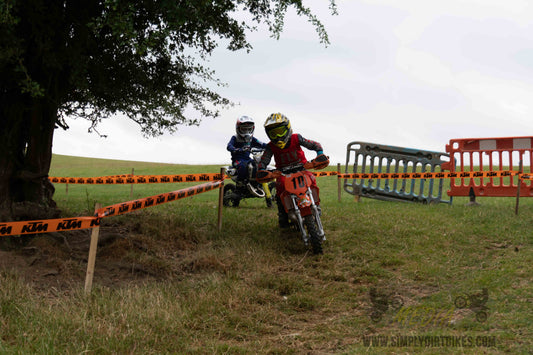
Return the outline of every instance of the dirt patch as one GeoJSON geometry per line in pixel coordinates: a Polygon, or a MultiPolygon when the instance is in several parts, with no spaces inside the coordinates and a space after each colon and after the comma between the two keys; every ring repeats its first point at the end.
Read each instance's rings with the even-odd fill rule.
{"type": "MultiPolygon", "coordinates": [[[[30,236],[3,238],[0,242],[0,270],[6,272],[13,273],[36,289],[45,291],[54,288],[59,291],[66,291],[71,289],[84,288],[90,242],[91,229],[67,232],[44,234],[30,236]]],[[[163,263],[154,261],[155,257],[149,258],[141,258],[137,256],[147,252],[146,238],[132,230],[121,225],[100,226],[99,238],[93,284],[109,287],[115,287],[133,283],[164,279],[169,276],[168,268],[162,267],[163,263]]]]}

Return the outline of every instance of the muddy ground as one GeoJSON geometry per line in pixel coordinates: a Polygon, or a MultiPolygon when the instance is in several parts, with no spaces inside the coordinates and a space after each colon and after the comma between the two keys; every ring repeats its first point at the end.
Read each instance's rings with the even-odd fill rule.
{"type": "MultiPolygon", "coordinates": [[[[44,291],[52,289],[64,291],[80,288],[84,288],[87,269],[87,263],[92,229],[69,232],[42,234],[18,237],[4,237],[0,242],[0,271],[12,273],[18,276],[36,289],[44,291]]],[[[104,286],[113,287],[139,282],[162,279],[166,277],[166,271],[150,266],[150,262],[143,265],[140,261],[134,261],[128,256],[140,252],[147,251],[143,244],[143,239],[136,236],[136,232],[119,225],[100,226],[100,229],[93,283],[104,286]]]]}

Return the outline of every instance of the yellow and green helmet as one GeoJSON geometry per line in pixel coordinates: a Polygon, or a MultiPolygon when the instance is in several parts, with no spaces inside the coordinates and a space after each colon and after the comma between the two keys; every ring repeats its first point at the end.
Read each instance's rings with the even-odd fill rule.
{"type": "Polygon", "coordinates": [[[264,125],[266,133],[269,138],[275,145],[281,149],[284,149],[290,138],[292,134],[291,124],[288,118],[284,115],[280,113],[273,113],[266,120],[264,125]]]}

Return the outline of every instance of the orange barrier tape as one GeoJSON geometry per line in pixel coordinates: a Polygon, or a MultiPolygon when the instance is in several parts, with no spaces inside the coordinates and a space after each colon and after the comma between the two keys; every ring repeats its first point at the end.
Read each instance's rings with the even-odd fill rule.
{"type": "Polygon", "coordinates": [[[72,218],[55,219],[43,220],[38,220],[18,222],[14,222],[0,223],[0,236],[4,236],[28,234],[46,233],[48,232],[65,231],[92,228],[98,226],[100,223],[100,218],[94,217],[76,217],[72,218]]]}
{"type": "Polygon", "coordinates": [[[204,182],[221,180],[221,173],[207,173],[205,174],[190,174],[168,175],[116,175],[97,177],[49,177],[49,180],[53,183],[84,184],[97,184],[101,185],[106,184],[134,184],[157,183],[171,183],[194,182],[204,182]]]}
{"type": "Polygon", "coordinates": [[[518,175],[518,171],[467,171],[463,172],[438,172],[404,173],[362,173],[342,174],[338,174],[338,177],[344,179],[423,179],[446,178],[485,178],[504,177],[518,175]]]}
{"type": "Polygon", "coordinates": [[[119,215],[154,206],[184,198],[197,194],[209,191],[218,188],[222,185],[222,181],[216,181],[171,192],[152,196],[132,201],[126,202],[104,207],[96,211],[98,217],[107,217],[119,215]]]}
{"type": "Polygon", "coordinates": [[[129,174],[121,174],[117,175],[113,175],[103,176],[100,178],[123,178],[132,177],[135,175],[129,174]]]}
{"type": "Polygon", "coordinates": [[[455,172],[419,172],[409,173],[357,173],[345,174],[334,171],[316,171],[311,173],[317,177],[330,176],[338,176],[339,179],[423,179],[446,178],[485,178],[504,177],[518,175],[523,179],[529,179],[533,180],[533,175],[525,175],[527,174],[520,175],[518,171],[477,171],[455,172]]]}
{"type": "Polygon", "coordinates": [[[90,217],[79,217],[58,219],[40,220],[17,222],[12,222],[0,223],[0,236],[7,236],[27,234],[47,233],[54,232],[93,228],[100,225],[101,218],[119,215],[138,210],[173,201],[222,187],[222,181],[216,181],[179,190],[119,204],[104,207],[96,211],[96,216],[90,217]]]}
{"type": "Polygon", "coordinates": [[[321,171],[317,172],[312,172],[316,177],[331,176],[335,176],[339,174],[338,172],[334,171],[321,171]]]}
{"type": "MultiPolygon", "coordinates": [[[[98,177],[49,177],[49,180],[53,183],[86,184],[135,184],[158,183],[206,182],[207,181],[221,181],[221,173],[206,173],[204,174],[157,175],[114,175],[98,177]]],[[[337,176],[341,179],[423,179],[446,178],[485,178],[504,177],[518,175],[523,179],[533,180],[533,176],[525,174],[520,174],[516,171],[475,171],[455,172],[387,173],[358,173],[344,174],[333,171],[321,171],[312,173],[317,177],[332,176],[337,176]]],[[[226,175],[225,179],[231,178],[226,175]]]]}
{"type": "Polygon", "coordinates": [[[519,174],[519,178],[523,180],[533,180],[533,175],[527,174],[519,174]]]}

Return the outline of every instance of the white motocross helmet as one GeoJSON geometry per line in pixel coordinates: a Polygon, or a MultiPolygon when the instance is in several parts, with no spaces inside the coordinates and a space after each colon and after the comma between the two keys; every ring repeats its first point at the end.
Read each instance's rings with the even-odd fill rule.
{"type": "Polygon", "coordinates": [[[253,136],[254,128],[255,130],[255,125],[254,121],[251,117],[247,116],[242,116],[237,119],[236,126],[236,132],[238,137],[243,141],[247,142],[251,142],[253,136]]]}

